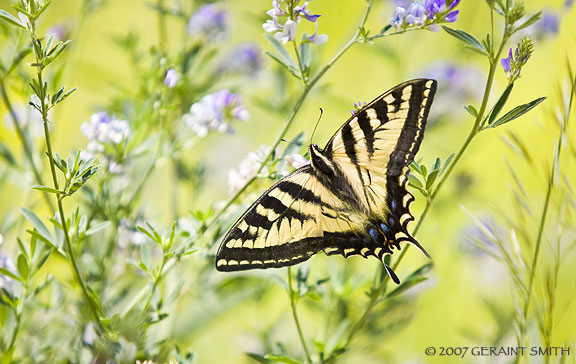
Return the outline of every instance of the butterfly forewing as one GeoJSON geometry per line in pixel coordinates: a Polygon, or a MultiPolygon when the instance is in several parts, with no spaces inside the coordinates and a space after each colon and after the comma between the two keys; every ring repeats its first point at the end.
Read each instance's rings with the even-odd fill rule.
{"type": "Polygon", "coordinates": [[[273,186],[260,197],[235,224],[225,237],[217,255],[216,264],[218,270],[228,271],[258,268],[278,267],[295,264],[306,259],[323,248],[323,228],[335,228],[334,226],[326,227],[318,223],[324,212],[334,213],[334,209],[342,208],[338,198],[318,184],[310,165],[296,171],[273,186]]]}
{"type": "MultiPolygon", "coordinates": [[[[216,269],[227,271],[286,266],[301,262],[322,249],[327,254],[374,256],[381,260],[403,241],[409,242],[424,250],[407,231],[407,223],[413,220],[409,207],[414,198],[406,189],[408,168],[420,146],[428,113],[436,88],[436,80],[417,79],[403,83],[385,93],[357,112],[334,134],[323,151],[311,146],[312,165],[302,168],[275,184],[258,199],[236,223],[225,237],[216,257],[216,269]]],[[[397,281],[395,274],[389,270],[391,277],[397,281]]]]}

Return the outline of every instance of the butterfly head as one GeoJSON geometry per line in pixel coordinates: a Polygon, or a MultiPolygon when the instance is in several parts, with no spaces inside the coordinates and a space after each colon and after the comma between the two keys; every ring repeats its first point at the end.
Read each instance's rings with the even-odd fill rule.
{"type": "Polygon", "coordinates": [[[334,176],[334,162],[315,144],[310,145],[310,152],[311,164],[314,169],[318,171],[327,176],[334,176]]]}

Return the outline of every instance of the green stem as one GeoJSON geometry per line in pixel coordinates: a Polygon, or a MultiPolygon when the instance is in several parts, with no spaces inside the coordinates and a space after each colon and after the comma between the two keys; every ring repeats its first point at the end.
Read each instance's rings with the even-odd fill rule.
{"type": "Polygon", "coordinates": [[[166,17],[164,11],[164,0],[157,0],[158,14],[158,47],[160,51],[165,51],[167,45],[166,42],[167,39],[166,34],[167,34],[166,29],[166,17]]]}
{"type": "Polygon", "coordinates": [[[566,133],[566,130],[570,115],[573,100],[575,92],[576,80],[571,80],[570,91],[571,93],[567,107],[567,109],[564,114],[564,123],[561,128],[556,147],[553,163],[548,180],[547,191],[541,217],[531,266],[527,293],[526,294],[526,300],[523,309],[523,321],[521,325],[521,335],[520,342],[523,343],[527,326],[528,315],[532,294],[536,271],[546,219],[548,211],[555,178],[556,170],[559,164],[559,161],[562,148],[562,141],[566,133]]]}
{"type": "MultiPolygon", "coordinates": [[[[3,101],[11,116],[18,137],[22,145],[25,155],[29,162],[36,181],[39,185],[45,185],[41,175],[35,163],[33,151],[28,139],[25,135],[19,120],[13,108],[6,91],[3,78],[0,81],[0,92],[3,101]]],[[[42,195],[52,215],[55,212],[53,204],[47,192],[42,191],[42,195]]]]}
{"type": "Polygon", "coordinates": [[[301,59],[297,44],[295,41],[292,41],[296,58],[297,59],[300,73],[300,77],[305,87],[307,86],[307,79],[304,73],[304,70],[301,59]]]}
{"type": "MultiPolygon", "coordinates": [[[[84,296],[99,328],[103,331],[105,328],[101,320],[99,313],[99,308],[90,294],[86,284],[81,274],[75,255],[70,238],[63,207],[62,200],[64,196],[56,194],[58,212],[69,260],[71,264],[76,278],[81,287],[84,296]]],[[[40,65],[36,66],[37,70],[37,79],[39,87],[37,95],[41,103],[40,108],[44,129],[44,133],[52,179],[54,188],[57,190],[59,189],[58,182],[54,160],[54,154],[52,148],[49,127],[48,114],[48,105],[46,105],[47,96],[45,92],[44,82],[42,78],[42,73],[44,66],[40,64],[44,62],[33,52],[36,56],[35,62],[40,65]]],[[[35,33],[35,21],[33,21],[30,33],[33,48],[37,41],[35,33]]]]}
{"type": "Polygon", "coordinates": [[[300,323],[297,312],[296,306],[296,302],[298,298],[298,293],[293,290],[292,278],[291,267],[288,267],[287,271],[288,279],[288,283],[289,295],[291,310],[294,322],[296,326],[300,341],[306,356],[306,363],[312,363],[312,360],[310,354],[300,323]]]}
{"type": "Polygon", "coordinates": [[[154,276],[153,283],[150,293],[150,294],[147,299],[143,309],[143,314],[144,312],[145,314],[149,307],[155,291],[163,276],[163,271],[165,266],[169,259],[167,259],[166,255],[164,255],[162,261],[160,268],[158,271],[158,273],[154,276]]]}

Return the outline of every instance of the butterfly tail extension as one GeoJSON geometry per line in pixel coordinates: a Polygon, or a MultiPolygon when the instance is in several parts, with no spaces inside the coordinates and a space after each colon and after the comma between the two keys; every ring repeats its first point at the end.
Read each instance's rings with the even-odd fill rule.
{"type": "Polygon", "coordinates": [[[398,277],[394,271],[393,272],[392,268],[385,263],[383,263],[384,266],[386,271],[391,279],[397,284],[400,284],[400,281],[398,277]]]}

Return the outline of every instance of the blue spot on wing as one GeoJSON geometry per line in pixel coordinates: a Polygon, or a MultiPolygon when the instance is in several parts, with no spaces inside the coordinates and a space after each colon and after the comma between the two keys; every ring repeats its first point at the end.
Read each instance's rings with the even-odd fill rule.
{"type": "Polygon", "coordinates": [[[392,210],[395,210],[396,208],[396,201],[394,200],[391,201],[391,206],[392,210]]]}
{"type": "Polygon", "coordinates": [[[386,224],[382,223],[380,223],[380,226],[384,233],[389,233],[390,230],[386,224]]]}
{"type": "Polygon", "coordinates": [[[371,228],[369,228],[368,232],[373,239],[377,240],[379,235],[375,229],[371,228]]]}

